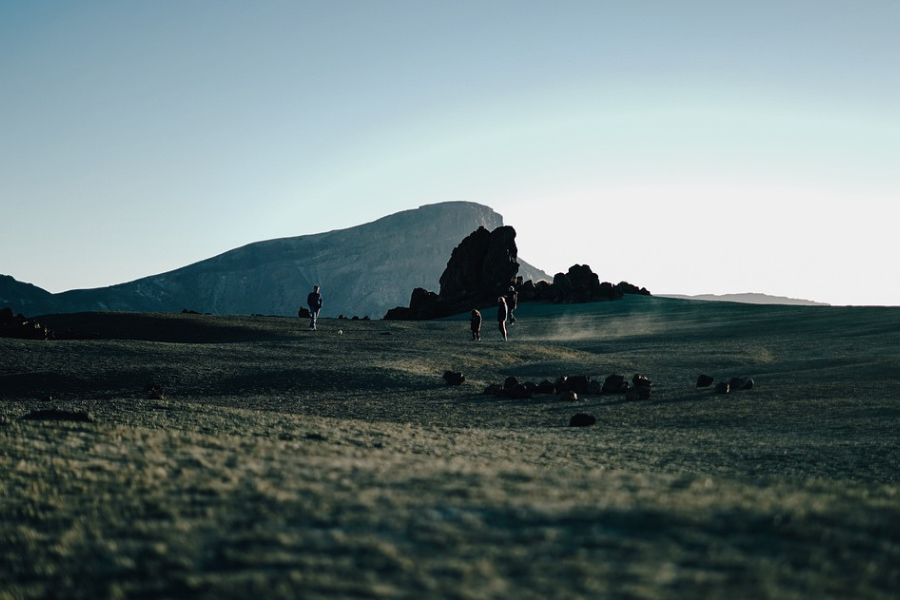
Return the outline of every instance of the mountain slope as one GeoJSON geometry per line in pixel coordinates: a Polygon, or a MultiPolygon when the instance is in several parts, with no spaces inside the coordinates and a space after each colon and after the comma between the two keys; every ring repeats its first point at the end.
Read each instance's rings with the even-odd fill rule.
{"type": "Polygon", "coordinates": [[[713,294],[689,295],[663,295],[660,297],[704,301],[711,301],[734,302],[746,304],[762,304],[820,306],[828,306],[828,304],[809,300],[800,299],[756,293],[750,293],[717,295],[713,294]]]}
{"type": "Polygon", "coordinates": [[[53,311],[55,304],[54,295],[43,289],[28,283],[20,282],[8,275],[0,275],[0,308],[9,307],[17,313],[28,315],[34,315],[53,311]]]}
{"type": "MultiPolygon", "coordinates": [[[[53,305],[45,312],[75,312],[97,310],[156,312],[179,312],[186,309],[217,314],[256,314],[295,315],[314,284],[321,286],[325,302],[322,315],[326,317],[339,315],[380,318],[391,308],[407,304],[413,288],[439,289],[439,279],[455,246],[480,225],[491,230],[504,224],[502,216],[486,206],[467,202],[446,202],[397,213],[360,226],[317,234],[253,243],[173,271],[103,288],[70,291],[52,295],[53,305]]],[[[528,279],[550,279],[549,275],[521,261],[520,275],[528,279]]]]}

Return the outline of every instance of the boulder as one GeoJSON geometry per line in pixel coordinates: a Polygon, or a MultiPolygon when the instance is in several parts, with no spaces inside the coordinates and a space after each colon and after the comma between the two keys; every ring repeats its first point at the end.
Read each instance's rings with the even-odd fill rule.
{"type": "Polygon", "coordinates": [[[576,376],[568,376],[566,379],[569,389],[581,395],[586,395],[589,389],[590,377],[586,375],[578,375],[576,376]]]}
{"type": "Polygon", "coordinates": [[[460,372],[447,370],[443,375],[443,379],[450,385],[458,385],[462,384],[465,380],[464,374],[460,372]]]}
{"type": "Polygon", "coordinates": [[[574,390],[568,390],[561,393],[559,399],[562,401],[571,402],[575,402],[579,401],[579,396],[574,390]]]}
{"type": "Polygon", "coordinates": [[[714,381],[713,377],[705,374],[700,374],[697,379],[696,386],[697,388],[703,387],[707,387],[711,385],[714,381]]]}
{"type": "Polygon", "coordinates": [[[569,427],[585,427],[592,426],[596,424],[596,418],[590,414],[579,413],[572,416],[569,423],[569,427]]]}
{"type": "Polygon", "coordinates": [[[752,389],[754,385],[754,381],[751,379],[742,378],[738,377],[733,377],[729,382],[730,388],[735,391],[740,390],[747,390],[752,389]]]}
{"type": "Polygon", "coordinates": [[[555,387],[553,383],[546,379],[537,384],[534,390],[534,393],[545,394],[551,394],[555,392],[555,387]]]}
{"type": "Polygon", "coordinates": [[[628,389],[628,384],[625,380],[624,376],[616,374],[614,374],[607,377],[604,382],[602,389],[602,393],[607,394],[626,393],[628,389]]]}

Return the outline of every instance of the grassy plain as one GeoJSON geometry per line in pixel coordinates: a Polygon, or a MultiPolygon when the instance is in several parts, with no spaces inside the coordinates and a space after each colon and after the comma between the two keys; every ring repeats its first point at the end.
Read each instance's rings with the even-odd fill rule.
{"type": "Polygon", "coordinates": [[[465,317],[429,322],[324,320],[314,333],[299,318],[98,313],[41,317],[53,329],[99,334],[97,341],[0,341],[0,600],[43,598],[450,598],[454,599],[897,598],[900,580],[900,308],[762,306],[628,296],[622,301],[573,306],[523,303],[506,344],[494,329],[493,311],[487,308],[482,342],[471,342],[465,317]],[[651,400],[628,402],[620,395],[587,395],[575,404],[549,394],[514,400],[484,395],[483,389],[510,376],[532,381],[584,374],[600,380],[612,373],[647,375],[654,383],[651,400]],[[694,386],[700,372],[718,379],[753,377],[755,388],[724,395],[694,386]],[[23,418],[50,407],[87,420],[23,418]],[[596,416],[594,427],[567,427],[575,412],[596,416]],[[445,370],[462,371],[467,382],[451,387],[440,378],[445,370]],[[148,384],[160,387],[164,397],[151,399],[148,384]]]}

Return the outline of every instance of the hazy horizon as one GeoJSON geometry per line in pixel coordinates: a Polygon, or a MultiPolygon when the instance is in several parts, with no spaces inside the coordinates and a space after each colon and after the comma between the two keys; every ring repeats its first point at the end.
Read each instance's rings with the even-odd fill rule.
{"type": "Polygon", "coordinates": [[[135,3],[89,0],[78,4],[6,3],[0,6],[0,132],[0,205],[6,226],[0,240],[0,272],[53,292],[113,285],[170,271],[253,242],[352,228],[401,211],[443,201],[469,201],[492,207],[515,229],[521,257],[551,274],[588,263],[603,281],[630,281],[660,295],[761,293],[840,305],[900,305],[900,284],[892,274],[892,201],[900,197],[900,40],[895,33],[900,4],[884,0],[864,3],[773,1],[734,5],[702,1],[422,3],[399,2],[135,3]]]}

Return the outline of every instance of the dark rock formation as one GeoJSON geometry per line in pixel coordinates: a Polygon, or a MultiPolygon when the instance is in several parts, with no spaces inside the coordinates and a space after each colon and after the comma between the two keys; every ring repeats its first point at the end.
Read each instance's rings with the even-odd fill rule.
{"type": "Polygon", "coordinates": [[[572,416],[569,423],[569,427],[585,427],[592,426],[596,424],[596,418],[590,414],[579,413],[572,416]]]}
{"type": "Polygon", "coordinates": [[[534,387],[534,393],[543,394],[554,394],[555,390],[554,384],[548,380],[543,380],[534,387]]]}
{"type": "Polygon", "coordinates": [[[44,340],[53,338],[53,334],[50,329],[36,321],[28,318],[20,314],[15,314],[9,307],[5,307],[0,312],[0,337],[6,337],[22,339],[44,340]]]}
{"type": "Polygon", "coordinates": [[[443,379],[450,385],[458,385],[462,384],[465,380],[464,374],[460,372],[453,371],[447,370],[443,375],[443,379]]]}
{"type": "Polygon", "coordinates": [[[708,375],[704,374],[700,374],[697,379],[696,387],[700,388],[701,387],[708,387],[714,382],[714,378],[708,375]]]}
{"type": "Polygon", "coordinates": [[[634,401],[637,400],[650,400],[651,394],[652,382],[645,375],[639,374],[635,374],[632,380],[632,387],[626,391],[626,399],[634,401]]]}
{"type": "Polygon", "coordinates": [[[55,331],[44,324],[34,319],[30,319],[20,314],[15,314],[9,306],[0,310],[0,337],[39,340],[73,340],[96,339],[100,337],[95,333],[76,333],[68,330],[64,331],[55,331]]]}
{"type": "Polygon", "coordinates": [[[494,305],[497,297],[505,294],[509,287],[515,283],[519,267],[514,228],[507,226],[501,226],[490,232],[483,226],[466,236],[454,250],[440,278],[440,293],[431,292],[424,288],[414,288],[408,307],[399,307],[389,310],[384,318],[388,320],[424,320],[438,318],[469,311],[476,306],[494,305]]]}
{"type": "Polygon", "coordinates": [[[607,394],[626,393],[628,389],[628,384],[625,380],[625,376],[614,374],[606,378],[602,387],[602,393],[607,394]]]}
{"type": "Polygon", "coordinates": [[[557,273],[554,277],[552,283],[541,281],[536,282],[526,281],[519,287],[519,301],[548,301],[556,303],[582,303],[620,299],[626,294],[643,295],[650,295],[649,291],[644,288],[640,288],[624,281],[614,285],[608,282],[600,282],[598,275],[594,273],[588,265],[575,265],[570,267],[567,273],[557,273]]]}
{"type": "Polygon", "coordinates": [[[730,390],[748,390],[754,388],[754,382],[752,379],[748,379],[739,377],[733,377],[729,382],[730,390]]]}

